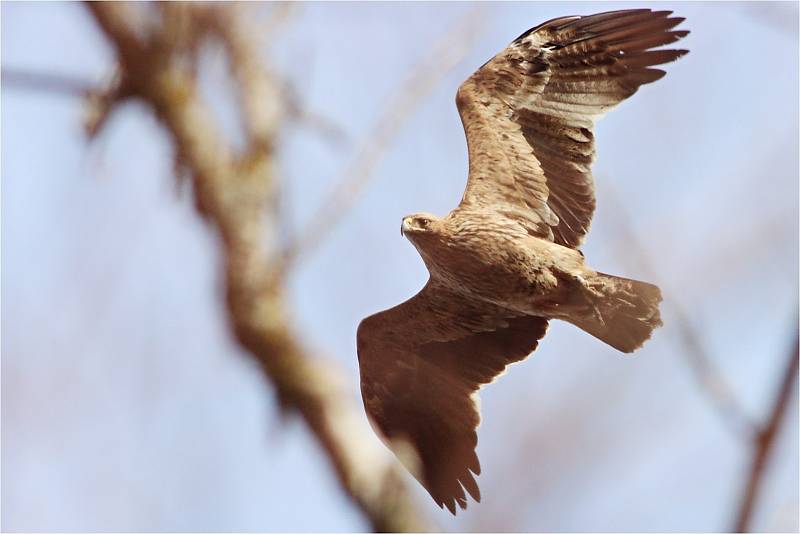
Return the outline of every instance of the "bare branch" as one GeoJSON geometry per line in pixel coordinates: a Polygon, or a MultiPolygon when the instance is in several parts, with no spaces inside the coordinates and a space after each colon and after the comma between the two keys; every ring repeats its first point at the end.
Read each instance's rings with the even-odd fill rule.
{"type": "Polygon", "coordinates": [[[52,74],[7,68],[2,70],[1,76],[3,85],[22,90],[29,90],[60,94],[67,97],[80,98],[85,99],[84,116],[84,127],[89,137],[93,138],[105,123],[113,110],[114,106],[128,96],[117,71],[113,74],[103,87],[73,76],[58,74],[52,74]]]}
{"type": "Polygon", "coordinates": [[[151,23],[137,28],[125,12],[131,7],[118,3],[88,3],[88,7],[115,48],[130,93],[150,106],[173,140],[178,160],[190,173],[199,211],[218,229],[222,237],[225,260],[226,298],[231,326],[239,342],[256,359],[275,388],[282,406],[301,415],[328,455],[341,485],[377,531],[418,531],[426,529],[407,493],[400,468],[383,454],[375,437],[361,432],[358,424],[361,414],[338,370],[328,363],[310,356],[292,327],[291,313],[285,299],[283,273],[275,267],[281,260],[266,243],[274,243],[278,226],[271,221],[278,191],[273,146],[282,118],[274,80],[259,62],[259,50],[248,37],[250,28],[224,6],[184,4],[162,17],[162,25],[151,23]],[[203,28],[222,38],[239,87],[239,98],[248,140],[244,153],[236,154],[222,136],[196,86],[191,45],[193,24],[186,25],[182,17],[208,17],[224,22],[203,28]],[[170,39],[168,24],[187,29],[186,39],[170,39]]]}
{"type": "Polygon", "coordinates": [[[249,19],[246,12],[250,5],[235,4],[225,10],[215,10],[209,21],[215,33],[219,35],[227,52],[231,72],[238,81],[241,113],[247,136],[253,143],[248,148],[252,153],[271,148],[269,145],[276,134],[278,125],[282,123],[282,94],[279,84],[267,69],[260,57],[260,47],[253,45],[254,41],[260,33],[248,24],[249,19]]]}
{"type": "Polygon", "coordinates": [[[747,483],[744,490],[733,532],[749,532],[751,528],[751,518],[757,502],[766,469],[772,449],[791,399],[791,393],[798,379],[798,362],[800,358],[797,330],[793,329],[790,337],[791,341],[790,347],[787,353],[787,358],[780,385],[776,393],[768,419],[753,441],[753,450],[751,464],[747,483]]]}
{"type": "MultiPolygon", "coordinates": [[[[731,387],[714,364],[703,343],[702,339],[691,318],[678,300],[671,298],[668,303],[672,309],[676,320],[675,325],[684,349],[680,352],[684,355],[695,379],[710,400],[722,420],[735,436],[750,439],[755,435],[758,427],[753,418],[749,416],[731,387]]],[[[648,259],[649,255],[644,253],[644,247],[633,230],[634,226],[628,216],[625,205],[620,201],[612,180],[597,180],[602,183],[605,200],[613,207],[607,211],[615,216],[621,240],[624,241],[628,257],[633,258],[641,271],[654,280],[661,279],[652,263],[648,259]]]]}
{"type": "Polygon", "coordinates": [[[297,94],[296,88],[292,84],[284,83],[283,92],[283,97],[287,108],[286,113],[292,120],[318,134],[320,137],[333,146],[341,147],[348,144],[348,138],[347,134],[342,127],[326,115],[306,109],[297,94]]]}
{"type": "Polygon", "coordinates": [[[312,218],[295,242],[289,245],[285,254],[286,267],[297,261],[300,256],[309,255],[328,235],[352,206],[372,175],[375,168],[388,151],[392,142],[425,98],[448,73],[462,61],[478,34],[482,11],[478,8],[470,11],[425,57],[413,70],[411,75],[384,107],[385,112],[377,121],[352,160],[338,179],[335,189],[312,218]]]}
{"type": "Polygon", "coordinates": [[[94,84],[80,78],[66,75],[35,72],[6,67],[1,70],[0,77],[3,85],[23,90],[31,90],[62,94],[66,96],[82,98],[97,90],[94,84]]]}
{"type": "MultiPolygon", "coordinates": [[[[749,530],[752,513],[757,502],[765,471],[774,442],[788,405],[792,388],[798,377],[798,339],[796,329],[791,334],[792,340],[784,373],[768,419],[762,426],[754,418],[748,415],[719,370],[713,364],[691,319],[681,306],[673,299],[671,303],[677,320],[676,325],[685,349],[684,353],[696,379],[713,404],[722,419],[737,437],[744,437],[753,448],[749,477],[742,496],[733,532],[745,532],[749,530]]],[[[615,205],[611,211],[618,219],[618,226],[631,256],[635,257],[641,269],[650,273],[651,277],[658,278],[633,230],[633,226],[627,218],[625,208],[618,198],[610,180],[606,180],[604,189],[606,194],[615,205]]]]}

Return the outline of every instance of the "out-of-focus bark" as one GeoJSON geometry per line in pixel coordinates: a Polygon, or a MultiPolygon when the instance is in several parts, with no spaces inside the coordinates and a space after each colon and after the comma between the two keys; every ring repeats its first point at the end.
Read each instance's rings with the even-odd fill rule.
{"type": "Polygon", "coordinates": [[[384,459],[373,436],[362,434],[355,423],[360,410],[337,370],[318,358],[312,358],[295,330],[286,297],[275,223],[278,187],[273,149],[276,136],[281,126],[282,110],[279,86],[259,59],[260,53],[239,7],[172,3],[145,6],[116,3],[88,3],[88,8],[114,47],[120,65],[119,87],[113,91],[141,100],[152,109],[173,140],[178,164],[191,176],[199,212],[221,233],[224,251],[227,307],[231,326],[239,342],[256,359],[275,388],[282,406],[300,414],[325,450],[343,488],[377,531],[419,531],[427,529],[410,498],[397,465],[384,459]],[[238,83],[240,112],[247,141],[244,150],[237,153],[220,133],[208,107],[201,98],[195,78],[197,44],[208,37],[218,39],[226,51],[232,74],[238,83]]]}

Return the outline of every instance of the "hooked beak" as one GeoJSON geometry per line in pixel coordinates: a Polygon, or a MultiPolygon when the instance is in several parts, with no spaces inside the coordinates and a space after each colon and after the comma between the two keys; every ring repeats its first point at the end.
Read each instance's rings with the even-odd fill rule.
{"type": "Polygon", "coordinates": [[[410,219],[407,217],[402,220],[401,229],[401,236],[404,236],[406,231],[410,230],[411,228],[411,224],[410,219]]]}

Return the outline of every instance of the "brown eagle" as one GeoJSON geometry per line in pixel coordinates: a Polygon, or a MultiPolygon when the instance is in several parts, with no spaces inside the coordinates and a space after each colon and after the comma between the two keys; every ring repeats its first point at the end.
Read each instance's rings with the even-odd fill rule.
{"type": "Polygon", "coordinates": [[[660,290],[655,285],[596,272],[587,266],[578,248],[587,233],[595,206],[591,165],[595,157],[593,121],[646,85],[666,74],[654,66],[674,61],[688,50],[653,49],[676,41],[690,32],[672,30],[685,19],[671,16],[671,12],[639,9],[553,19],[524,33],[472,75],[458,89],[456,101],[466,134],[469,153],[469,178],[460,205],[443,218],[424,213],[404,217],[400,231],[415,245],[431,275],[425,287],[407,302],[364,319],[358,327],[357,342],[363,400],[372,424],[439,505],[455,514],[456,504],[466,509],[466,492],[480,502],[480,493],[474,476],[481,472],[476,450],[479,419],[476,390],[495,379],[510,364],[525,359],[545,334],[549,319],[565,320],[626,354],[640,347],[662,323],[659,315],[660,290]]]}

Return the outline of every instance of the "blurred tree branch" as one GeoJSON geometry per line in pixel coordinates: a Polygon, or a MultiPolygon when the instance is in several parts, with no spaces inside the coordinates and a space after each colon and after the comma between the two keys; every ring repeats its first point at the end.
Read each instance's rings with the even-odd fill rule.
{"type": "MultiPolygon", "coordinates": [[[[701,390],[705,393],[721,419],[735,436],[748,439],[755,434],[757,425],[746,411],[721,372],[716,368],[702,341],[702,338],[689,315],[679,301],[674,298],[668,298],[667,303],[672,310],[676,320],[673,326],[684,348],[682,352],[701,390]]],[[[642,243],[633,230],[634,226],[611,180],[597,179],[603,184],[604,198],[611,207],[608,211],[615,217],[620,240],[625,243],[628,258],[632,259],[646,278],[654,280],[662,280],[645,251],[642,243]]]]}
{"type": "MultiPolygon", "coordinates": [[[[174,144],[177,162],[191,175],[198,210],[218,230],[222,238],[225,262],[226,299],[230,322],[237,339],[259,363],[276,390],[281,406],[299,412],[326,452],[342,487],[377,531],[417,531],[426,530],[408,494],[398,465],[381,454],[374,436],[360,433],[356,423],[361,414],[337,368],[310,355],[294,328],[284,291],[284,274],[277,245],[277,214],[278,180],[275,169],[274,145],[285,115],[277,78],[260,61],[260,50],[242,6],[180,3],[138,4],[90,2],[86,5],[115,50],[119,64],[119,84],[110,94],[128,94],[149,106],[168,132],[174,144]],[[221,42],[237,85],[241,124],[247,140],[244,149],[238,152],[222,137],[207,105],[200,96],[196,79],[198,44],[210,37],[221,42]]],[[[118,100],[113,100],[107,111],[112,113],[118,100]]],[[[401,110],[408,114],[412,105],[401,110]]]]}
{"type": "Polygon", "coordinates": [[[21,89],[60,93],[72,97],[86,97],[97,89],[95,86],[79,78],[61,74],[55,74],[34,72],[30,72],[13,68],[2,68],[2,84],[15,86],[21,89]]]}
{"type": "Polygon", "coordinates": [[[322,241],[351,206],[399,131],[427,95],[462,58],[477,34],[480,10],[473,10],[434,49],[396,93],[338,182],[331,196],[299,238],[278,255],[277,218],[278,181],[274,176],[272,144],[286,115],[314,128],[332,142],[344,138],[341,129],[324,117],[303,109],[286,85],[266,71],[258,58],[257,37],[277,30],[290,11],[281,3],[271,11],[271,21],[248,29],[245,17],[235,16],[242,8],[168,3],[151,6],[91,3],[87,6],[116,49],[120,67],[103,87],[73,77],[3,68],[3,84],[22,89],[44,91],[86,99],[86,131],[91,138],[100,131],[117,106],[129,97],[147,102],[170,133],[176,149],[176,174],[192,176],[198,210],[219,229],[225,246],[227,302],[234,331],[240,343],[255,356],[275,386],[282,406],[299,410],[328,453],[343,486],[377,530],[424,530],[404,490],[401,476],[394,464],[380,466],[363,462],[374,436],[356,437],[347,421],[352,419],[354,407],[344,401],[350,392],[339,380],[338,370],[323,362],[310,359],[289,327],[289,313],[283,298],[283,279],[298,256],[309,253],[322,241]],[[198,47],[205,37],[217,37],[226,51],[232,76],[238,81],[240,113],[248,143],[245,152],[235,155],[218,134],[212,116],[198,95],[195,79],[198,47]]]}
{"type": "Polygon", "coordinates": [[[412,112],[445,76],[462,61],[477,35],[482,11],[478,8],[472,10],[426,54],[425,58],[397,90],[384,107],[384,112],[376,121],[370,133],[366,136],[355,157],[344,170],[336,182],[335,188],[301,233],[287,248],[285,255],[285,267],[289,267],[302,256],[308,256],[324,240],[353,205],[398,134],[411,116],[412,112]]]}
{"type": "Polygon", "coordinates": [[[86,101],[84,123],[88,136],[93,137],[103,125],[113,103],[117,103],[130,95],[124,93],[124,88],[120,86],[118,77],[116,72],[104,86],[94,84],[79,78],[67,75],[36,72],[4,67],[0,75],[3,85],[23,90],[31,90],[63,95],[69,97],[82,98],[86,101]]]}
{"type": "MultiPolygon", "coordinates": [[[[698,383],[716,408],[720,416],[737,437],[745,440],[752,450],[752,458],[747,481],[739,507],[733,532],[749,532],[752,513],[756,505],[771,450],[789,403],[791,390],[798,378],[798,342],[797,331],[793,330],[791,336],[792,340],[785,369],[769,415],[764,423],[760,423],[754,418],[749,416],[730,386],[723,378],[721,372],[713,365],[713,361],[701,342],[701,337],[687,313],[673,298],[669,300],[677,321],[675,325],[685,349],[684,354],[698,383]]],[[[617,218],[617,225],[630,257],[635,259],[641,270],[654,280],[661,279],[647,258],[643,246],[636,236],[626,210],[610,180],[604,180],[606,197],[615,208],[609,211],[617,218]]]]}
{"type": "Polygon", "coordinates": [[[791,393],[798,379],[798,361],[800,361],[800,347],[798,343],[797,329],[793,328],[790,337],[791,342],[787,353],[787,358],[781,380],[767,420],[753,439],[752,445],[753,449],[750,471],[740,504],[733,532],[751,532],[751,522],[752,514],[756,505],[771,452],[792,397],[791,393]]]}

